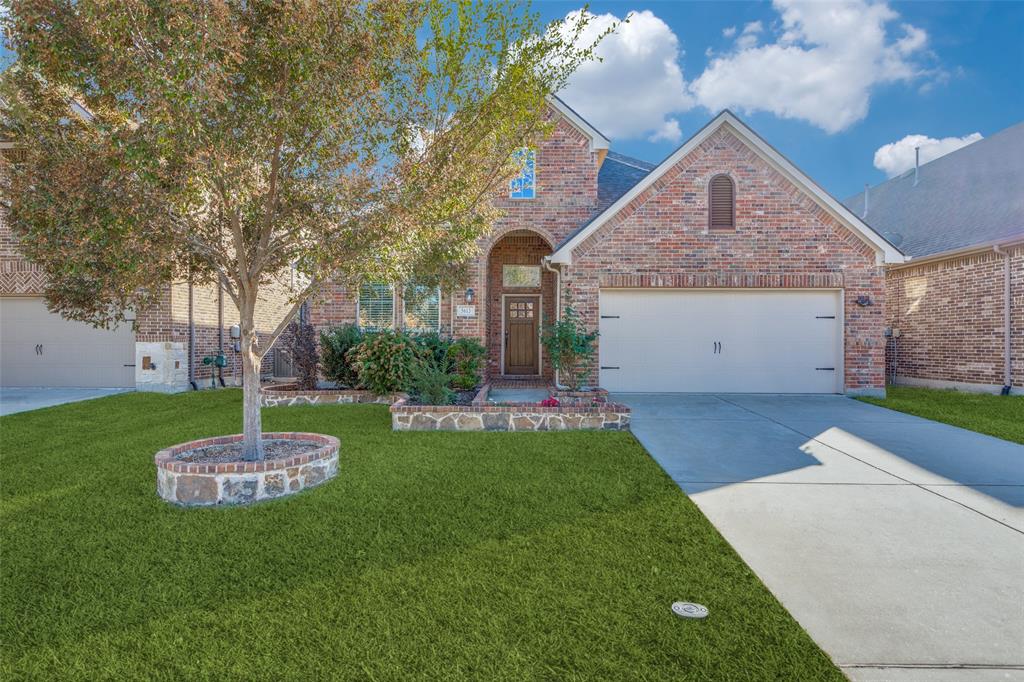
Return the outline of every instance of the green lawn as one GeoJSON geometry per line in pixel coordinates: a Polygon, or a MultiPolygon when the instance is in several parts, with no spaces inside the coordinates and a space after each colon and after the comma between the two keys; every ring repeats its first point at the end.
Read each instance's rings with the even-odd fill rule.
{"type": "Polygon", "coordinates": [[[1003,396],[921,388],[889,386],[886,399],[869,398],[865,397],[859,399],[876,405],[946,423],[1018,443],[1024,444],[1024,396],[1003,396]]]}
{"type": "Polygon", "coordinates": [[[628,433],[477,434],[392,433],[386,407],[373,405],[279,408],[264,411],[266,429],[319,431],[341,437],[341,473],[330,483],[299,495],[246,508],[182,510],[156,498],[152,454],[163,446],[198,437],[236,432],[240,415],[240,392],[228,391],[182,395],[130,394],[0,418],[0,541],[0,679],[532,679],[843,680],[840,673],[628,433]],[[711,616],[702,622],[680,620],[668,611],[671,601],[691,599],[710,606],[711,616]]]}

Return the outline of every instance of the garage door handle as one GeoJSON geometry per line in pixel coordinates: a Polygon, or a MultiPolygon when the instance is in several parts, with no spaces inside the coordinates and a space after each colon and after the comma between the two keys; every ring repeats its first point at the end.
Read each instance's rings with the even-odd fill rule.
{"type": "Polygon", "coordinates": [[[601,315],[600,318],[603,319],[620,319],[620,316],[616,315],[601,315]]]}
{"type": "Polygon", "coordinates": [[[816,371],[835,371],[835,367],[818,367],[817,366],[816,371]]]}
{"type": "Polygon", "coordinates": [[[601,371],[602,370],[617,370],[621,368],[618,366],[600,366],[601,371]]]}

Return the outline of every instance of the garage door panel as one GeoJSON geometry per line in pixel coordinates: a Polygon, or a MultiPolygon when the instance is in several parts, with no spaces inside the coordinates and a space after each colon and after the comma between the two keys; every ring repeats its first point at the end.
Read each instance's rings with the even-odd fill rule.
{"type": "Polygon", "coordinates": [[[602,387],[615,391],[686,392],[807,392],[830,393],[841,391],[839,293],[834,291],[757,291],[603,290],[601,294],[600,357],[602,387]]]}
{"type": "Polygon", "coordinates": [[[47,310],[42,298],[0,298],[0,386],[134,387],[134,335],[129,325],[110,330],[98,329],[83,323],[67,320],[47,310]]]}

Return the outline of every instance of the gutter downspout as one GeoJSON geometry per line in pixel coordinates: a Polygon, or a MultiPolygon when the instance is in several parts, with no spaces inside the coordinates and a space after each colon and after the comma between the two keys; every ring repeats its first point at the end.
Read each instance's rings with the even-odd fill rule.
{"type": "Polygon", "coordinates": [[[188,375],[189,383],[194,391],[199,389],[195,380],[194,359],[193,361],[195,341],[194,308],[194,297],[192,276],[190,272],[188,286],[188,329],[189,339],[188,362],[188,375]]]}
{"type": "MultiPolygon", "coordinates": [[[[556,278],[555,293],[556,317],[556,321],[560,321],[562,316],[561,301],[561,276],[560,269],[552,266],[549,255],[541,258],[541,263],[545,269],[555,274],[556,278]]],[[[554,376],[555,387],[560,389],[559,373],[556,368],[554,376]]]]}
{"type": "Polygon", "coordinates": [[[1012,388],[1011,347],[1011,271],[1010,254],[997,245],[993,247],[995,253],[1002,255],[1004,263],[1004,308],[1003,312],[1004,322],[1004,385],[1001,391],[1001,395],[1009,395],[1012,388]]]}

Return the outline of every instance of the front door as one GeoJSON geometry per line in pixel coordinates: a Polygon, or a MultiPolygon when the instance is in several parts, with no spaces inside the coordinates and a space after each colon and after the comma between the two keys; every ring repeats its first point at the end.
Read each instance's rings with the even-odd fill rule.
{"type": "Polygon", "coordinates": [[[540,300],[538,296],[506,296],[504,307],[504,373],[508,375],[539,375],[539,332],[538,323],[540,311],[540,300]]]}

